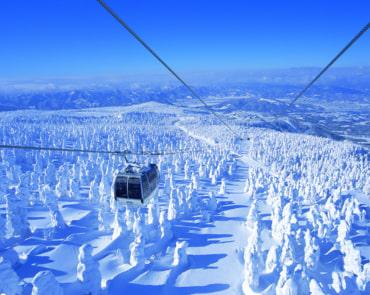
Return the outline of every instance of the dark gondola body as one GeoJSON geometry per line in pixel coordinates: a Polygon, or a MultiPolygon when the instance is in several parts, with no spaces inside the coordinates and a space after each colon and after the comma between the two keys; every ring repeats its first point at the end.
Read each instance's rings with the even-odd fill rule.
{"type": "Polygon", "coordinates": [[[113,193],[116,201],[122,201],[127,203],[142,204],[146,204],[151,198],[157,194],[159,182],[160,177],[159,172],[157,165],[153,164],[149,164],[149,166],[140,167],[132,165],[128,165],[125,169],[117,174],[114,180],[114,188],[113,193]]]}

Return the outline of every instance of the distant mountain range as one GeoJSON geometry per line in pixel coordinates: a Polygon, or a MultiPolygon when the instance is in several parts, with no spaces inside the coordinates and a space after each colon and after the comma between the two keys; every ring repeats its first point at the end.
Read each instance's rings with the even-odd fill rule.
{"type": "MultiPolygon", "coordinates": [[[[186,98],[189,94],[187,90],[172,81],[156,77],[152,80],[141,77],[128,79],[96,79],[91,81],[78,79],[23,81],[0,81],[0,111],[23,109],[68,109],[111,106],[127,105],[151,101],[170,103],[186,98]]],[[[290,99],[320,70],[316,68],[292,68],[294,69],[249,71],[216,72],[185,74],[185,78],[194,86],[201,96],[214,98],[227,96],[246,97],[261,97],[280,100],[290,99]]],[[[354,100],[358,102],[370,102],[370,67],[362,68],[339,68],[329,71],[321,81],[306,94],[312,98],[324,101],[341,100],[354,100]]]]}

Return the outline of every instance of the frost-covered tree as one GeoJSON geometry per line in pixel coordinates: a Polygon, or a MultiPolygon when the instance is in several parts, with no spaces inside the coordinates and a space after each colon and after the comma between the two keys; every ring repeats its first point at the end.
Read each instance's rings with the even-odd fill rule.
{"type": "Polygon", "coordinates": [[[57,182],[56,173],[56,169],[54,164],[50,160],[46,168],[44,173],[45,175],[45,181],[50,187],[54,188],[57,182]]]}
{"type": "Polygon", "coordinates": [[[312,237],[310,231],[307,229],[305,233],[304,239],[305,243],[304,252],[304,260],[307,268],[312,270],[316,269],[318,264],[320,252],[319,246],[315,237],[312,237]]]}
{"type": "Polygon", "coordinates": [[[29,225],[27,218],[27,206],[23,200],[17,198],[14,189],[10,189],[5,197],[6,201],[6,215],[7,219],[6,222],[7,232],[7,236],[12,237],[12,236],[19,237],[23,237],[27,236],[30,232],[29,225]]]}
{"type": "Polygon", "coordinates": [[[190,169],[190,165],[188,160],[186,160],[184,167],[184,180],[188,180],[189,179],[190,169]]]}
{"type": "Polygon", "coordinates": [[[161,239],[165,239],[168,240],[172,239],[173,235],[171,227],[171,223],[168,221],[166,212],[165,211],[161,211],[159,221],[160,225],[161,239]]]}
{"type": "Polygon", "coordinates": [[[2,257],[0,257],[0,294],[13,295],[21,295],[22,293],[22,289],[20,285],[20,281],[18,276],[11,266],[11,264],[2,257]]]}
{"type": "Polygon", "coordinates": [[[134,217],[133,230],[133,231],[136,236],[141,235],[142,235],[142,239],[145,239],[147,236],[146,228],[145,223],[145,216],[143,211],[142,211],[140,207],[135,213],[134,217]]]}
{"type": "Polygon", "coordinates": [[[113,229],[112,240],[116,239],[119,237],[126,235],[129,230],[128,229],[125,218],[125,214],[126,208],[124,207],[120,207],[116,210],[113,225],[113,229]]]}
{"type": "Polygon", "coordinates": [[[89,188],[89,192],[88,197],[90,202],[95,203],[97,203],[99,200],[99,182],[97,178],[95,176],[94,180],[91,181],[89,188]]]}
{"type": "Polygon", "coordinates": [[[198,181],[197,177],[194,172],[192,172],[191,179],[192,184],[193,188],[193,189],[197,190],[198,188],[198,181]]]}
{"type": "Polygon", "coordinates": [[[343,267],[345,272],[347,272],[350,276],[354,274],[358,276],[362,271],[361,257],[360,250],[356,248],[353,244],[351,240],[345,240],[341,246],[341,251],[344,255],[343,262],[344,263],[343,267]]]}
{"type": "Polygon", "coordinates": [[[311,294],[320,295],[325,295],[325,294],[322,289],[322,288],[319,284],[315,279],[311,279],[309,284],[310,292],[311,294]]]}
{"type": "Polygon", "coordinates": [[[347,239],[350,231],[350,227],[346,220],[342,219],[339,224],[337,230],[337,242],[342,243],[347,239]]]}
{"type": "Polygon", "coordinates": [[[80,183],[78,179],[76,178],[71,178],[70,181],[70,185],[69,196],[71,199],[75,199],[79,200],[81,198],[80,191],[80,183]]]}
{"type": "Polygon", "coordinates": [[[365,264],[364,263],[362,272],[357,275],[356,279],[356,283],[360,291],[365,291],[367,283],[370,281],[370,264],[369,262],[365,264]]]}
{"type": "Polygon", "coordinates": [[[346,289],[346,284],[345,279],[343,275],[343,273],[334,271],[332,274],[332,280],[331,287],[338,295],[346,289]]]}
{"type": "Polygon", "coordinates": [[[103,176],[100,182],[99,186],[100,202],[103,203],[109,201],[111,196],[111,184],[109,183],[109,179],[107,176],[103,176]]]}
{"type": "Polygon", "coordinates": [[[158,208],[157,204],[153,201],[149,203],[148,208],[148,212],[147,221],[148,225],[152,225],[155,228],[157,228],[159,224],[158,208]]]}
{"type": "Polygon", "coordinates": [[[30,198],[31,194],[29,188],[30,190],[30,175],[27,171],[26,173],[20,175],[19,178],[19,182],[17,186],[16,187],[16,198],[21,200],[25,207],[27,207],[30,202],[30,198]]]}
{"type": "Polygon", "coordinates": [[[211,190],[208,195],[209,196],[207,204],[207,209],[212,212],[216,211],[218,207],[218,202],[216,197],[215,196],[215,195],[211,190]]]}
{"type": "Polygon", "coordinates": [[[258,213],[256,200],[254,200],[251,204],[251,205],[249,209],[246,221],[246,225],[251,229],[254,223],[259,217],[258,213]]]}
{"type": "Polygon", "coordinates": [[[58,198],[65,197],[69,196],[68,195],[68,179],[69,179],[67,167],[66,167],[63,165],[59,168],[58,173],[59,175],[58,180],[56,186],[56,194],[58,198]]]}
{"type": "Polygon", "coordinates": [[[266,272],[270,273],[276,270],[279,264],[278,258],[279,252],[279,248],[274,245],[273,245],[269,248],[268,253],[266,258],[265,267],[266,272]]]}
{"type": "Polygon", "coordinates": [[[244,276],[243,289],[245,290],[252,289],[256,289],[259,285],[259,278],[260,274],[259,265],[260,258],[258,256],[259,253],[252,251],[250,247],[246,247],[244,253],[244,276]]]}
{"type": "Polygon", "coordinates": [[[175,266],[186,266],[188,263],[188,257],[186,251],[187,246],[187,242],[185,241],[179,242],[181,241],[177,241],[176,244],[172,265],[175,266]]]}
{"type": "Polygon", "coordinates": [[[170,221],[175,221],[179,213],[179,205],[177,197],[177,194],[174,193],[175,190],[172,190],[170,199],[168,207],[168,220],[170,221]]]}
{"type": "Polygon", "coordinates": [[[283,245],[281,251],[280,261],[282,265],[285,265],[289,267],[296,263],[296,258],[297,260],[296,253],[295,242],[293,238],[291,236],[285,235],[283,245]]]}
{"type": "Polygon", "coordinates": [[[197,191],[195,190],[190,186],[189,186],[186,199],[188,205],[188,209],[189,207],[190,211],[195,212],[199,210],[199,200],[197,191]]]}
{"type": "Polygon", "coordinates": [[[226,183],[225,178],[222,178],[221,181],[220,188],[218,193],[221,197],[222,196],[225,194],[226,190],[226,183]]]}
{"type": "Polygon", "coordinates": [[[216,185],[217,183],[217,177],[215,173],[211,175],[211,183],[212,185],[216,185]]]}
{"type": "Polygon", "coordinates": [[[38,272],[34,278],[32,280],[32,284],[33,286],[32,291],[32,295],[42,295],[46,294],[51,295],[63,295],[64,293],[63,289],[61,287],[55,278],[55,277],[51,271],[47,270],[48,271],[42,271],[38,272]]]}
{"type": "Polygon", "coordinates": [[[145,243],[143,238],[141,235],[137,235],[139,236],[136,236],[135,241],[130,244],[130,264],[133,266],[138,266],[136,265],[143,266],[145,262],[145,258],[144,249],[145,243]]]}
{"type": "Polygon", "coordinates": [[[51,222],[51,227],[64,227],[65,225],[63,218],[59,210],[57,198],[55,194],[48,185],[44,185],[42,193],[42,198],[45,205],[48,208],[50,216],[51,222]]]}
{"type": "Polygon", "coordinates": [[[83,289],[86,294],[96,295],[100,293],[101,289],[101,276],[99,268],[99,263],[93,258],[92,253],[93,249],[91,245],[85,244],[79,248],[78,262],[77,269],[77,279],[81,282],[83,289]]]}

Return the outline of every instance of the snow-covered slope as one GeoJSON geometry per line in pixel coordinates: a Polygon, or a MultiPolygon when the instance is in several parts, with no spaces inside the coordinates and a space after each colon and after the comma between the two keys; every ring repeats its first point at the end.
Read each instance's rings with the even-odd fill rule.
{"type": "MultiPolygon", "coordinates": [[[[7,284],[0,284],[0,293],[13,294],[205,294],[303,294],[370,293],[370,242],[368,238],[370,215],[370,172],[368,151],[352,143],[327,139],[300,133],[298,129],[288,133],[269,129],[266,118],[257,124],[258,115],[247,120],[242,106],[225,109],[233,128],[252,140],[239,142],[211,116],[195,105],[186,108],[155,102],[130,106],[57,111],[20,111],[3,113],[0,122],[0,143],[35,145],[87,149],[149,151],[187,151],[176,155],[153,157],[131,157],[141,163],[156,162],[160,168],[161,178],[158,197],[144,208],[125,207],[111,198],[112,174],[124,164],[121,157],[89,154],[11,150],[0,150],[0,276],[7,284]]],[[[296,127],[294,122],[289,121],[290,126],[296,127]]]]}

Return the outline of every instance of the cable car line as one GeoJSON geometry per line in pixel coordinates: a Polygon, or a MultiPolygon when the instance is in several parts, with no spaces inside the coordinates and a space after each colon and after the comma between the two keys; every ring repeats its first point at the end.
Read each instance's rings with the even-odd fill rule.
{"type": "Polygon", "coordinates": [[[308,83],[304,89],[299,92],[296,96],[290,103],[288,107],[291,107],[308,89],[326,72],[343,54],[370,28],[370,22],[364,26],[351,40],[331,61],[318,73],[312,81],[308,83]]]}
{"type": "Polygon", "coordinates": [[[68,152],[90,153],[93,154],[106,154],[122,156],[132,155],[141,156],[161,156],[174,155],[178,154],[196,152],[202,151],[205,149],[190,150],[192,149],[182,149],[174,151],[167,151],[149,152],[151,151],[134,152],[127,150],[120,151],[120,150],[115,151],[103,150],[78,149],[72,148],[66,148],[44,147],[31,146],[11,145],[0,145],[0,149],[13,149],[28,150],[45,151],[68,152]]]}
{"type": "MultiPolygon", "coordinates": [[[[203,104],[205,108],[217,118],[229,131],[233,133],[236,137],[241,138],[241,137],[226,121],[207,104],[204,99],[203,99],[195,92],[193,88],[182,79],[163,59],[159,56],[157,52],[152,49],[129,25],[114,11],[102,0],[97,0],[101,5],[113,18],[117,20],[119,24],[129,32],[148,52],[168,70],[192,95],[203,104]]],[[[249,138],[246,139],[249,140],[249,138]]]]}

